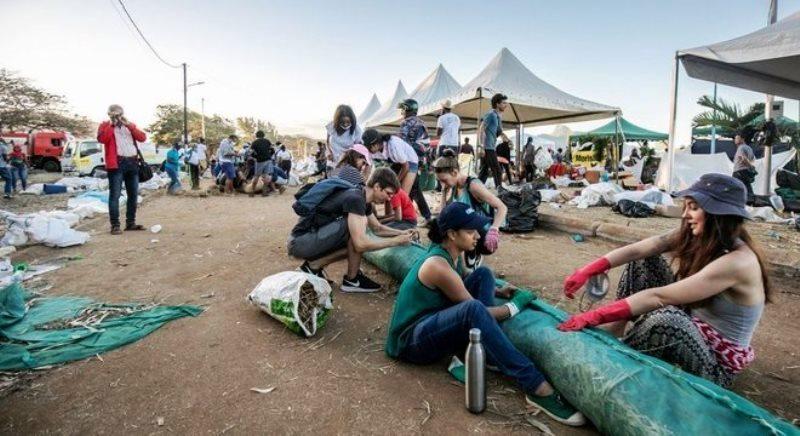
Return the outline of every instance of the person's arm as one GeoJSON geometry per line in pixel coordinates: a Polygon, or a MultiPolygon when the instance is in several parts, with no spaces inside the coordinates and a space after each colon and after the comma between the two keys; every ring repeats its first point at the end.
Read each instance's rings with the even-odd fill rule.
{"type": "Polygon", "coordinates": [[[106,121],[101,123],[98,129],[97,138],[98,142],[102,143],[107,145],[110,142],[114,135],[113,128],[110,123],[110,122],[106,121]]]}
{"type": "Polygon", "coordinates": [[[673,236],[678,230],[672,232],[647,238],[632,244],[627,245],[613,250],[609,252],[604,256],[608,261],[611,268],[618,266],[624,265],[633,261],[643,259],[666,252],[670,246],[670,242],[673,236]]]}
{"type": "Polygon", "coordinates": [[[490,205],[495,211],[492,227],[499,230],[500,226],[502,226],[506,219],[508,209],[506,205],[496,196],[489,191],[482,183],[471,183],[469,187],[469,191],[475,198],[490,205]]]}
{"type": "Polygon", "coordinates": [[[328,134],[326,138],[326,155],[325,157],[329,160],[333,160],[333,155],[332,146],[330,140],[330,134],[328,134]]]}
{"type": "MultiPolygon", "coordinates": [[[[482,119],[479,125],[477,137],[480,139],[480,144],[481,144],[485,147],[486,138],[485,137],[485,121],[483,120],[482,119]]],[[[474,150],[473,148],[473,152],[474,154],[474,150]]]]}
{"type": "Polygon", "coordinates": [[[398,206],[393,208],[394,213],[394,217],[393,217],[395,221],[401,221],[404,219],[402,218],[403,212],[402,206],[398,206]]]}
{"type": "Polygon", "coordinates": [[[129,130],[134,140],[138,142],[146,142],[146,135],[143,131],[139,130],[135,124],[131,122],[127,122],[127,120],[124,120],[126,126],[129,130]]]}
{"type": "MultiPolygon", "coordinates": [[[[456,304],[473,299],[472,295],[467,290],[462,279],[454,269],[452,269],[445,259],[438,257],[432,257],[424,262],[419,271],[418,279],[427,287],[440,290],[449,300],[456,304]]],[[[512,313],[507,305],[487,307],[487,309],[495,320],[500,321],[510,318],[512,313]]]]}
{"type": "Polygon", "coordinates": [[[441,123],[441,118],[440,116],[437,120],[437,128],[436,133],[437,131],[437,137],[441,139],[441,136],[443,132],[442,121],[441,123]]]}
{"type": "MultiPolygon", "coordinates": [[[[400,245],[408,245],[411,241],[411,234],[398,234],[392,237],[384,237],[373,239],[367,235],[366,230],[369,223],[366,216],[349,213],[347,216],[347,221],[350,237],[357,252],[362,253],[400,245]]],[[[371,224],[383,228],[389,228],[379,223],[372,213],[370,216],[370,221],[375,221],[371,224]]],[[[394,229],[389,229],[395,231],[394,229]]]]}
{"type": "Polygon", "coordinates": [[[408,231],[398,230],[385,225],[381,223],[373,213],[367,217],[368,222],[367,223],[370,229],[376,236],[385,237],[392,237],[409,234],[412,232],[408,231]]]}

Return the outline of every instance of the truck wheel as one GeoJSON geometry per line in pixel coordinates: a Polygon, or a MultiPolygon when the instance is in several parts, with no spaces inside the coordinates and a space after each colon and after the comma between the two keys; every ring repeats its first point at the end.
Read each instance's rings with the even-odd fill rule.
{"type": "Polygon", "coordinates": [[[43,169],[48,172],[59,172],[61,171],[61,167],[59,162],[54,160],[48,160],[43,163],[43,169]]]}
{"type": "Polygon", "coordinates": [[[98,166],[94,168],[93,168],[89,175],[92,177],[97,177],[102,174],[103,175],[107,177],[107,173],[105,167],[103,166],[98,166]]]}

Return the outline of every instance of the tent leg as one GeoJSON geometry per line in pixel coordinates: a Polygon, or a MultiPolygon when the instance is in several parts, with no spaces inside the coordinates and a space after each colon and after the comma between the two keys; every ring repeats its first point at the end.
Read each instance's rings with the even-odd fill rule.
{"type": "Polygon", "coordinates": [[[479,157],[480,155],[482,143],[481,142],[482,138],[481,137],[480,126],[481,122],[482,102],[482,91],[479,87],[478,92],[478,101],[479,101],[477,117],[476,118],[477,126],[476,143],[475,152],[474,169],[476,176],[479,174],[481,158],[479,157]]]}
{"type": "Polygon", "coordinates": [[[675,132],[676,126],[677,104],[679,71],[679,61],[678,52],[676,52],[674,58],[674,64],[672,82],[672,92],[670,104],[670,111],[668,145],[668,188],[667,192],[669,193],[673,192],[675,152],[676,144],[675,132]]]}
{"type": "MultiPolygon", "coordinates": [[[[524,137],[524,126],[519,123],[516,134],[515,159],[515,166],[517,170],[517,174],[520,174],[521,166],[521,142],[524,137]]],[[[510,180],[508,184],[513,184],[510,180]]]]}

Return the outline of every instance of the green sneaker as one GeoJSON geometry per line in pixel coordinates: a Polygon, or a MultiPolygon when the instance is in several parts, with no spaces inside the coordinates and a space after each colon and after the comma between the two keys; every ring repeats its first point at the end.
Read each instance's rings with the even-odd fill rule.
{"type": "Polygon", "coordinates": [[[543,397],[532,395],[526,395],[526,403],[545,412],[548,416],[557,421],[566,425],[578,427],[584,425],[586,422],[584,415],[565,400],[557,391],[551,395],[543,397]]]}

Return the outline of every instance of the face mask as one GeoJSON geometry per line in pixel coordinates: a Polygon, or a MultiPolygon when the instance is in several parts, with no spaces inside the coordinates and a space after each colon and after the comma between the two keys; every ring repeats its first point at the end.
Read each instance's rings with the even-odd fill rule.
{"type": "Polygon", "coordinates": [[[351,125],[352,124],[345,124],[343,123],[339,126],[342,130],[346,130],[350,129],[351,125]]]}

